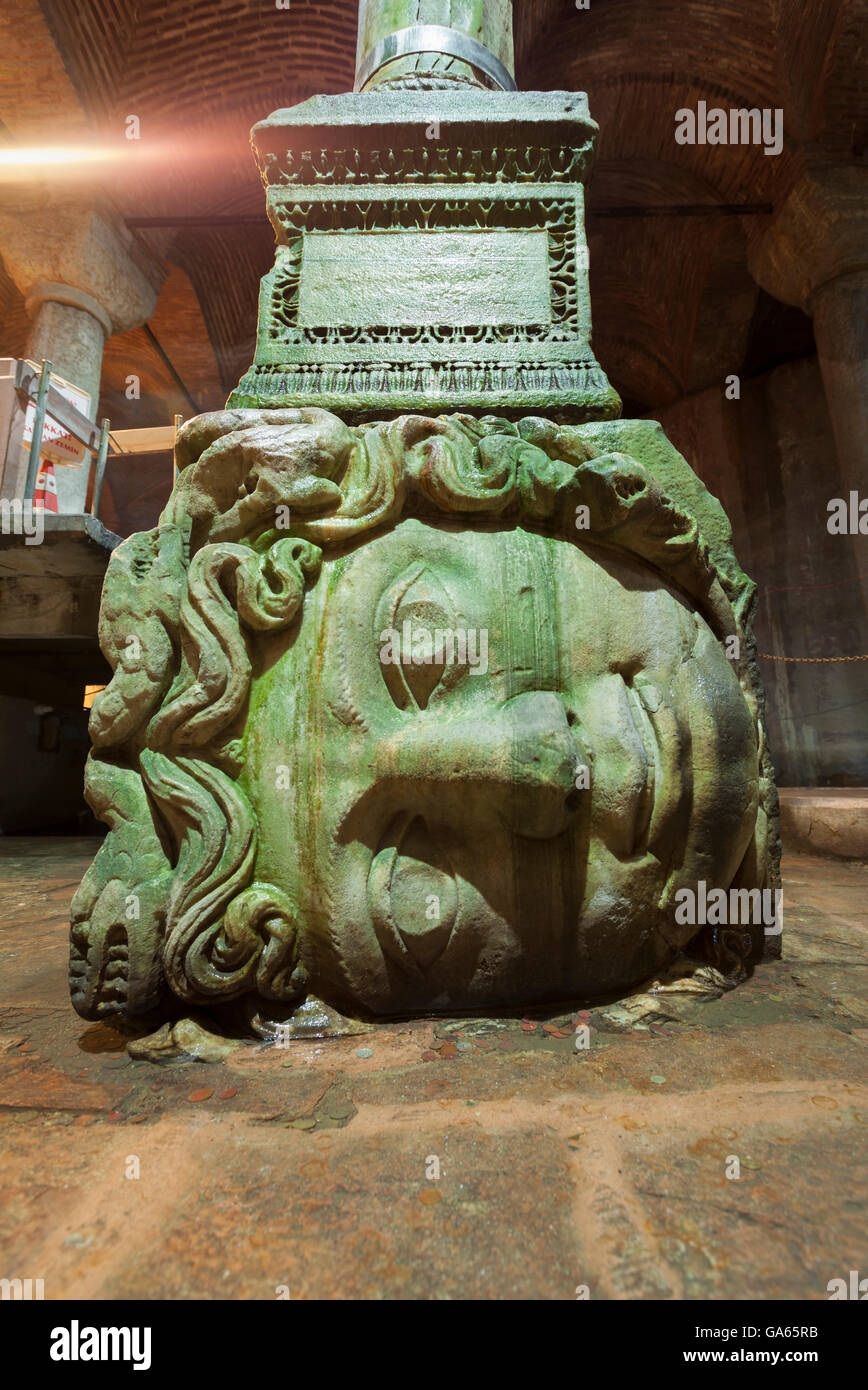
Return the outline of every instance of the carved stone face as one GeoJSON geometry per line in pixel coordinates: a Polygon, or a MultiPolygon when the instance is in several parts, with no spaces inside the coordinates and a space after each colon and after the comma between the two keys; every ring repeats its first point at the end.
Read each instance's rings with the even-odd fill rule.
{"type": "MultiPolygon", "coordinates": [[[[182,1002],[197,1007],[242,1003],[266,1025],[281,1021],[311,993],[347,1012],[393,1013],[523,1006],[613,993],[645,981],[697,933],[679,910],[679,888],[760,888],[776,878],[775,801],[750,635],[754,587],[736,564],[723,511],[654,426],[642,421],[568,428],[541,418],[408,417],[350,428],[321,411],[229,411],[191,421],[179,438],[179,481],[157,528],[121,544],[112,556],[101,613],[101,643],[115,674],[92,708],[88,800],[112,829],[72,902],[70,979],[75,1006],[84,1017],[154,1018],[182,1002]]],[[[738,972],[755,937],[743,932],[740,944],[702,937],[696,949],[738,972]]]]}
{"type": "Polygon", "coordinates": [[[386,1014],[423,1008],[525,1003],[618,989],[645,977],[687,942],[696,927],[676,925],[671,898],[679,886],[732,881],[751,839],[758,809],[757,741],[752,718],[730,663],[699,613],[649,566],[588,546],[491,522],[469,527],[409,519],[337,557],[325,558],[297,629],[260,639],[245,738],[244,785],[261,827],[255,877],[283,888],[295,905],[312,989],[337,1003],[386,1014]]]}

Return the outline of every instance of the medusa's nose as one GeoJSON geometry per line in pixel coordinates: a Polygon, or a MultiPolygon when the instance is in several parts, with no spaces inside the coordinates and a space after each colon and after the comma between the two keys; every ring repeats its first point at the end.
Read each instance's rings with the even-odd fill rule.
{"type": "Polygon", "coordinates": [[[588,762],[585,752],[569,722],[560,696],[550,691],[532,691],[517,695],[484,714],[416,719],[381,743],[378,752],[378,772],[400,796],[402,803],[431,819],[465,822],[479,827],[504,824],[514,833],[535,839],[552,838],[567,829],[581,804],[581,792],[576,790],[577,770],[588,762]]]}

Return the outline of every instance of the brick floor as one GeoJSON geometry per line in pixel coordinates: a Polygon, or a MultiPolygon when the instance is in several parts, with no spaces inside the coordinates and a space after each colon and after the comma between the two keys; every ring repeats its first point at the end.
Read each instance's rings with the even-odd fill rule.
{"type": "Polygon", "coordinates": [[[274,1298],[278,1286],[289,1286],[292,1298],[574,1299],[581,1284],[597,1299],[825,1299],[828,1280],[867,1268],[865,1233],[866,916],[868,865],[792,856],[785,865],[785,958],[763,964],[746,984],[718,1001],[696,1005],[681,1021],[621,1035],[600,1030],[591,1011],[591,1049],[577,1053],[567,1016],[489,1022],[427,1020],[383,1026],[363,1036],[292,1042],[287,1049],[244,1044],[219,1064],[132,1061],[117,1032],[79,1020],[66,1001],[66,917],[69,898],[95,846],[89,840],[8,840],[0,848],[0,1276],[44,1278],[46,1298],[274,1298]]]}

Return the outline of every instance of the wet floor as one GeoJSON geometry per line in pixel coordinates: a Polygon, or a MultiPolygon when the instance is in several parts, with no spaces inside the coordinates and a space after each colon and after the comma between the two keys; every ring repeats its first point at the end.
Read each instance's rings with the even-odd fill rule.
{"type": "Polygon", "coordinates": [[[598,1008],[564,1008],[544,1017],[402,1021],[361,1034],[234,1046],[220,1062],[134,1060],[112,1028],[82,1023],[67,1003],[65,975],[68,901],[95,848],[92,840],[6,840],[0,853],[0,1277],[44,1278],[46,1298],[274,1298],[288,1288],[292,1298],[573,1299],[585,1285],[592,1299],[827,1298],[828,1281],[868,1267],[865,1228],[868,865],[794,856],[785,861],[785,952],[732,992],[619,1033],[598,1008]]]}

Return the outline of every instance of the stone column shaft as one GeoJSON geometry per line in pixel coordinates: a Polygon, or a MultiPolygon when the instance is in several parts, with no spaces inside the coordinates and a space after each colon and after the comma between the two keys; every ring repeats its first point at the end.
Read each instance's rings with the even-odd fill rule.
{"type": "MultiPolygon", "coordinates": [[[[36,363],[48,359],[53,372],[89,394],[88,413],[93,420],[98,416],[103,352],[106,339],[147,321],[154,309],[164,269],[151,261],[116,217],[79,201],[58,202],[45,187],[22,188],[0,208],[0,252],[7,272],[23,295],[32,323],[25,354],[36,363]]],[[[83,512],[89,469],[57,466],[56,475],[60,512],[83,512]]]]}
{"type": "Polygon", "coordinates": [[[81,302],[88,297],[62,286],[45,287],[36,295],[28,295],[27,308],[33,322],[27,342],[26,354],[29,359],[38,363],[46,357],[51,363],[53,372],[88,392],[90,404],[86,413],[94,420],[97,415],[104,344],[112,329],[107,317],[95,303],[90,309],[81,302]]]}
{"type": "MultiPolygon", "coordinates": [[[[111,321],[100,305],[86,293],[61,284],[40,282],[27,297],[26,306],[32,322],[25,355],[37,364],[46,358],[51,364],[52,372],[89,394],[90,399],[85,414],[96,421],[99,405],[102,362],[105,341],[111,333],[111,321]]],[[[58,508],[63,513],[84,513],[90,474],[86,456],[84,467],[55,467],[58,508]]]]}
{"type": "Polygon", "coordinates": [[[749,268],[759,284],[781,302],[799,306],[813,317],[817,349],[843,476],[857,482],[868,476],[868,197],[868,181],[861,166],[829,163],[819,150],[809,150],[805,158],[804,167],[770,227],[756,240],[749,253],[749,268]]]}
{"type": "Polygon", "coordinates": [[[868,268],[854,273],[837,277],[816,290],[810,301],[819,360],[839,457],[849,476],[856,480],[860,478],[868,485],[868,268]]]}
{"type": "MultiPolygon", "coordinates": [[[[360,0],[357,57],[357,73],[361,71],[365,59],[381,40],[398,31],[421,25],[435,25],[458,31],[486,47],[512,76],[514,72],[512,16],[512,0],[360,0]]],[[[365,89],[392,83],[433,86],[460,83],[482,87],[488,85],[472,65],[452,55],[433,53],[412,54],[394,59],[383,66],[363,85],[365,89]]]]}

